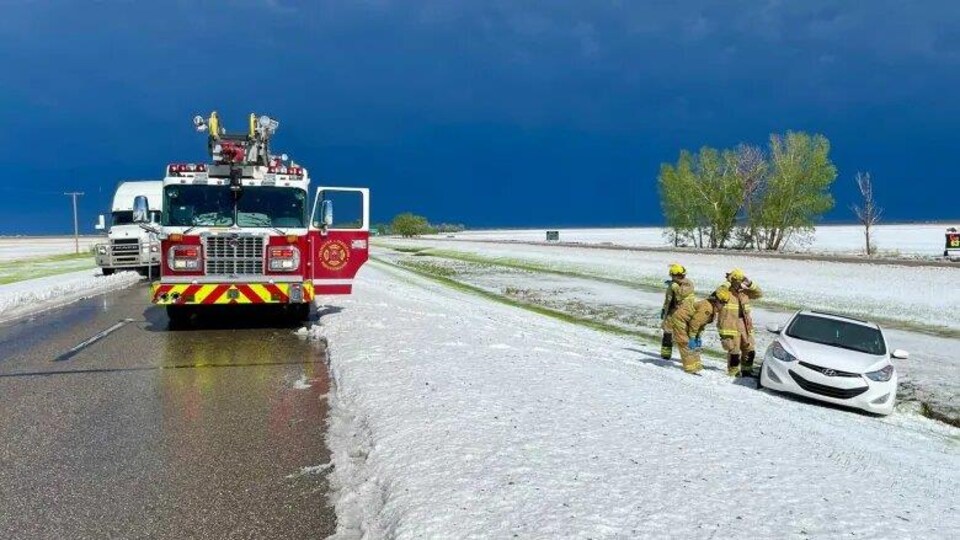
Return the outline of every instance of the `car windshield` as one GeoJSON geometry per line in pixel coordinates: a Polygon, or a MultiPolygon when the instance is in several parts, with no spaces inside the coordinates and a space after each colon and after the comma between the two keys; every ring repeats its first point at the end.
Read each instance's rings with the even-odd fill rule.
{"type": "Polygon", "coordinates": [[[284,187],[244,187],[235,204],[233,192],[225,186],[195,185],[167,186],[165,193],[163,226],[206,226],[227,227],[236,224],[241,227],[275,227],[280,228],[303,227],[305,222],[306,194],[304,190],[284,187]]]}
{"type": "Polygon", "coordinates": [[[856,351],[873,355],[886,355],[886,348],[882,334],[879,329],[858,324],[830,318],[807,315],[798,315],[790,325],[786,333],[790,337],[802,340],[856,351]]]}

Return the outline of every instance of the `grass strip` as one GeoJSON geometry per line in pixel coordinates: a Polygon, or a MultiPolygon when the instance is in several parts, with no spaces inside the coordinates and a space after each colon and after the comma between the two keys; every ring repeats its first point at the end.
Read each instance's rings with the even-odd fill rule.
{"type": "MultiPolygon", "coordinates": [[[[414,250],[409,252],[420,257],[428,256],[478,264],[485,264],[538,273],[543,273],[583,279],[617,285],[636,290],[642,290],[650,292],[663,292],[663,282],[644,281],[640,282],[607,277],[580,271],[556,268],[520,260],[496,257],[489,257],[463,252],[426,248],[403,248],[414,250]]],[[[960,329],[881,317],[869,316],[870,320],[884,327],[918,333],[931,336],[956,339],[960,338],[960,329]]],[[[782,302],[772,302],[768,300],[754,301],[754,305],[772,311],[777,311],[789,314],[805,307],[782,302]]],[[[831,309],[832,313],[857,319],[865,318],[863,314],[847,312],[831,309]]]]}
{"type": "MultiPolygon", "coordinates": [[[[412,273],[456,290],[502,304],[529,311],[558,320],[614,335],[639,338],[655,343],[659,342],[660,337],[659,333],[637,330],[630,330],[614,325],[591,319],[580,317],[564,312],[538,305],[519,301],[454,279],[447,275],[434,274],[422,267],[408,266],[401,266],[374,256],[371,261],[387,267],[412,273]]],[[[702,354],[714,358],[725,358],[725,355],[710,349],[704,349],[702,354]]]]}
{"type": "Polygon", "coordinates": [[[15,283],[21,281],[57,275],[96,267],[95,259],[89,252],[79,254],[69,254],[45,256],[26,259],[19,259],[0,262],[0,285],[15,283]]]}

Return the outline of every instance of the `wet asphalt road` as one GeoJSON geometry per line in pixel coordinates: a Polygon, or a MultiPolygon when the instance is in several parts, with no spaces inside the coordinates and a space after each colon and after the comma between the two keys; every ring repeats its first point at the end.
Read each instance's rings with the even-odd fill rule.
{"type": "Polygon", "coordinates": [[[325,473],[302,469],[330,461],[324,438],[328,378],[322,346],[296,338],[291,327],[279,328],[267,317],[248,322],[245,328],[214,323],[187,330],[168,331],[165,312],[148,304],[145,284],[112,294],[93,298],[33,319],[0,326],[0,538],[323,538],[335,531],[334,513],[328,505],[325,473]],[[299,390],[295,382],[304,377],[311,387],[299,390]]]}

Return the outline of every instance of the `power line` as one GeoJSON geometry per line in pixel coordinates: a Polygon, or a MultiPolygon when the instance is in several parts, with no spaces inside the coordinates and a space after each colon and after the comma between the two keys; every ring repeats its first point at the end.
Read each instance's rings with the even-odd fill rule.
{"type": "Polygon", "coordinates": [[[77,198],[85,194],[82,192],[67,192],[63,194],[72,197],[73,209],[74,225],[75,247],[75,253],[79,255],[79,237],[78,226],[77,203],[77,198]]]}

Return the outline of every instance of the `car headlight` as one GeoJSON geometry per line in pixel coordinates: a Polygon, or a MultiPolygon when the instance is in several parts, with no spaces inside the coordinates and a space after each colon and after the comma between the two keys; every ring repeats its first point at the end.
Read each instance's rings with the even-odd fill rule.
{"type": "Polygon", "coordinates": [[[107,254],[107,247],[104,245],[99,245],[98,244],[97,249],[98,254],[103,255],[107,254]]]}
{"type": "Polygon", "coordinates": [[[865,374],[869,379],[874,381],[881,382],[886,382],[890,380],[895,371],[894,367],[892,365],[888,365],[883,368],[877,371],[869,372],[865,374]]]}
{"type": "Polygon", "coordinates": [[[779,341],[774,341],[771,347],[771,353],[773,357],[781,361],[786,362],[793,362],[798,360],[795,356],[790,353],[783,347],[779,341]]]}

